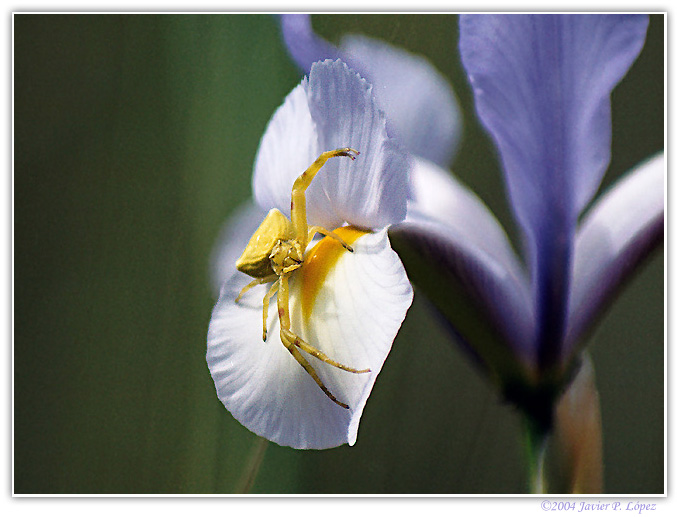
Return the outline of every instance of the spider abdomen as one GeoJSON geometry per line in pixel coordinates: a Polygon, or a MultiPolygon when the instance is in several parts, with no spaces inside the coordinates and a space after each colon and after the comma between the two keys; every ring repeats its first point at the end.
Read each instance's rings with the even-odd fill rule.
{"type": "Polygon", "coordinates": [[[276,274],[271,263],[271,256],[275,247],[282,241],[289,241],[295,239],[294,229],[290,220],[277,209],[273,208],[269,212],[257,230],[252,236],[244,251],[236,263],[236,269],[254,278],[264,278],[276,274]]]}

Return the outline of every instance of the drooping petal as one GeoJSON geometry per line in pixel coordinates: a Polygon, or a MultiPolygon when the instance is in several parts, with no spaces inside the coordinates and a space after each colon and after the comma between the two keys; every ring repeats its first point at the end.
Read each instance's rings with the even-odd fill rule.
{"type": "Polygon", "coordinates": [[[525,290],[527,286],[522,264],[513,249],[504,230],[491,212],[475,193],[458,181],[454,175],[423,159],[414,159],[411,175],[413,194],[409,206],[411,212],[406,221],[412,221],[422,215],[437,220],[446,226],[458,236],[458,240],[477,249],[481,253],[491,256],[497,264],[501,264],[511,277],[518,279],[521,286],[518,290],[525,290]]]}
{"type": "Polygon", "coordinates": [[[354,35],[346,35],[337,48],[313,32],[309,15],[289,14],[280,17],[284,40],[291,57],[304,72],[309,73],[313,62],[325,59],[340,58],[374,86],[374,92],[378,105],[386,113],[388,134],[396,138],[410,152],[446,167],[450,165],[460,140],[462,129],[461,113],[454,93],[448,82],[427,59],[373,38],[354,35]]]}
{"type": "Polygon", "coordinates": [[[453,91],[447,80],[425,59],[375,39],[362,36],[345,36],[341,42],[340,49],[348,64],[373,84],[377,102],[386,114],[388,134],[399,140],[408,151],[444,167],[449,167],[456,152],[462,132],[462,117],[453,91]]]}
{"type": "Polygon", "coordinates": [[[429,162],[417,159],[412,170],[413,195],[406,220],[390,230],[414,282],[430,280],[424,292],[432,297],[439,294],[439,300],[434,300],[460,336],[472,345],[490,369],[503,368],[512,363],[517,363],[514,369],[534,364],[535,352],[533,347],[534,317],[525,273],[502,228],[491,213],[475,194],[463,186],[448,173],[429,162]],[[409,262],[399,245],[406,245],[413,253],[425,259],[420,268],[409,262]],[[495,334],[487,335],[489,328],[495,334]]]}
{"type": "Polygon", "coordinates": [[[662,153],[637,166],[595,203],[582,222],[576,237],[576,243],[569,325],[565,349],[569,353],[576,344],[580,344],[584,336],[606,307],[609,300],[637,269],[639,264],[664,240],[664,193],[665,171],[664,157],[662,153]]]}
{"type": "MultiPolygon", "coordinates": [[[[226,283],[213,313],[208,335],[207,361],[220,399],[233,416],[253,432],[279,444],[299,448],[322,449],[355,442],[360,418],[370,392],[412,300],[412,290],[401,262],[390,247],[385,230],[375,234],[365,234],[354,242],[354,253],[342,252],[335,262],[329,261],[322,283],[310,285],[303,272],[307,265],[291,279],[291,299],[292,331],[336,361],[360,369],[370,368],[372,372],[357,374],[337,369],[303,353],[334,396],[351,407],[347,410],[332,402],[287,351],[279,339],[279,321],[273,300],[268,322],[268,341],[262,342],[262,299],[268,287],[261,285],[250,290],[238,304],[234,300],[247,279],[236,276],[226,283]],[[316,290],[310,309],[303,310],[301,301],[309,288],[316,290]]],[[[322,260],[318,259],[312,267],[323,269],[322,260]]]]}
{"type": "Polygon", "coordinates": [[[541,325],[539,332],[539,363],[546,368],[558,360],[565,326],[570,266],[576,218],[597,188],[609,161],[610,145],[610,93],[637,56],[643,45],[648,17],[639,15],[462,15],[460,45],[462,59],[475,94],[477,113],[499,149],[511,202],[526,239],[532,271],[533,291],[537,306],[537,318],[541,325]]]}
{"type": "Polygon", "coordinates": [[[280,24],[284,41],[287,48],[292,58],[305,74],[309,73],[314,62],[321,61],[328,59],[337,59],[340,57],[336,47],[314,33],[311,24],[310,14],[286,14],[280,15],[280,24]]]}
{"type": "Polygon", "coordinates": [[[235,263],[242,253],[251,237],[265,217],[266,213],[255,202],[249,201],[238,208],[235,212],[224,224],[215,242],[210,258],[210,282],[214,296],[218,298],[221,289],[225,281],[229,279],[235,272],[235,263]]]}
{"type": "Polygon", "coordinates": [[[370,85],[340,61],[325,61],[314,65],[308,78],[291,93],[273,117],[262,139],[256,161],[254,177],[254,189],[257,201],[266,209],[276,207],[288,215],[293,182],[322,152],[345,147],[354,148],[361,153],[355,161],[342,157],[330,159],[316,177],[307,192],[307,216],[310,224],[334,228],[346,223],[365,228],[381,228],[402,220],[406,212],[406,200],[409,194],[409,164],[407,155],[386,135],[384,115],[376,106],[370,85]]]}

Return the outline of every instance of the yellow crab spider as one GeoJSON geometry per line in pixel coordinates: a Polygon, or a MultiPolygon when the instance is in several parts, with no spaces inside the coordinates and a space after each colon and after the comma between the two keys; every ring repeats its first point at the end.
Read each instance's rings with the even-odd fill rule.
{"type": "Polygon", "coordinates": [[[271,210],[251,238],[243,253],[236,263],[236,268],[255,279],[242,289],[235,301],[238,302],[245,292],[257,285],[273,282],[263,301],[263,341],[268,337],[266,325],[270,300],[277,292],[277,302],[280,325],[280,337],[283,344],[297,361],[331,400],[343,408],[349,409],[349,406],[336,399],[323,383],[316,371],[304,356],[300,353],[299,349],[332,366],[351,373],[368,373],[370,369],[358,370],[337,362],[303,340],[291,330],[291,322],[289,312],[289,278],[292,273],[302,267],[306,248],[316,233],[335,239],[350,252],[354,251],[342,238],[333,232],[318,226],[308,227],[306,215],[306,202],[305,193],[313,179],[329,158],[344,156],[354,160],[359,152],[348,147],[322,153],[309,168],[298,177],[293,184],[291,196],[291,221],[276,208],[271,210]]]}

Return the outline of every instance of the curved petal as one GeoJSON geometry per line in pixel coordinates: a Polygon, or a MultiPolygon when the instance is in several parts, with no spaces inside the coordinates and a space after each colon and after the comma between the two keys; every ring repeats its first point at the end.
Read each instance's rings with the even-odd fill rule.
{"type": "Polygon", "coordinates": [[[437,220],[449,228],[465,245],[474,247],[483,253],[492,257],[493,261],[501,265],[512,277],[519,279],[520,289],[526,292],[527,287],[522,264],[516,255],[504,230],[491,212],[475,193],[463,185],[450,173],[425,160],[414,159],[411,176],[413,194],[409,206],[412,212],[405,221],[412,221],[422,215],[437,220]]]}
{"type": "Polygon", "coordinates": [[[385,230],[375,234],[365,234],[354,243],[354,253],[343,253],[329,270],[316,295],[309,315],[305,317],[301,305],[305,284],[304,275],[295,274],[290,285],[291,299],[292,331],[333,359],[352,367],[372,369],[370,373],[357,374],[343,371],[305,355],[329,390],[339,399],[350,406],[349,411],[332,402],[286,350],[279,338],[279,322],[274,309],[269,312],[269,336],[266,343],[261,340],[262,302],[267,286],[252,288],[237,305],[234,300],[247,279],[234,277],[226,283],[213,313],[208,335],[207,361],[220,399],[233,416],[253,432],[279,444],[299,448],[322,449],[355,442],[360,418],[370,392],[412,300],[412,290],[401,262],[390,246],[385,230]]]}
{"type": "Polygon", "coordinates": [[[551,202],[564,197],[562,202],[578,213],[592,197],[608,165],[610,153],[610,93],[637,57],[643,45],[649,18],[644,15],[461,15],[461,56],[475,94],[478,114],[499,147],[513,206],[523,224],[531,225],[530,221],[551,209],[551,202]]]}
{"type": "Polygon", "coordinates": [[[357,149],[361,154],[354,162],[346,158],[333,158],[326,163],[307,191],[307,214],[309,223],[333,229],[347,223],[364,228],[381,228],[402,220],[406,212],[406,200],[409,194],[408,174],[409,165],[407,156],[386,136],[384,115],[377,108],[369,85],[342,62],[326,61],[314,64],[308,79],[293,91],[274,115],[262,139],[255,166],[254,187],[257,200],[263,208],[276,207],[288,215],[293,181],[324,151],[347,147],[357,149]]]}
{"type": "Polygon", "coordinates": [[[310,15],[308,14],[291,14],[284,14],[279,16],[284,42],[292,58],[303,71],[307,75],[310,71],[313,63],[327,59],[339,59],[338,49],[322,38],[316,35],[312,29],[310,15]]]}
{"type": "Polygon", "coordinates": [[[465,15],[461,16],[460,48],[462,59],[475,94],[477,113],[499,149],[512,205],[528,244],[534,296],[540,328],[538,332],[539,364],[545,369],[559,360],[561,343],[566,329],[566,314],[575,224],[579,213],[597,188],[608,164],[610,152],[610,93],[637,56],[643,45],[648,19],[641,15],[465,15]]]}
{"type": "Polygon", "coordinates": [[[664,193],[665,171],[664,157],[662,153],[638,166],[598,200],[583,220],[577,233],[569,324],[566,343],[567,351],[580,344],[581,338],[599,317],[600,313],[642,260],[664,240],[664,193]]]}
{"type": "Polygon", "coordinates": [[[223,284],[236,272],[235,263],[242,253],[251,237],[267,214],[256,204],[252,201],[248,201],[237,209],[224,224],[218,235],[210,256],[209,278],[213,294],[217,299],[223,284]]]}
{"type": "Polygon", "coordinates": [[[432,161],[442,166],[449,166],[457,149],[462,130],[461,113],[454,93],[448,82],[427,59],[375,39],[363,36],[349,35],[344,37],[338,49],[313,32],[309,14],[287,14],[280,17],[284,41],[291,56],[300,68],[308,74],[314,61],[340,58],[374,86],[374,94],[379,105],[386,115],[389,136],[396,138],[410,152],[432,161]]]}
{"type": "Polygon", "coordinates": [[[309,212],[329,215],[327,201],[332,204],[333,212],[338,219],[363,228],[381,228],[402,221],[406,214],[406,203],[409,196],[409,161],[407,155],[388,137],[385,127],[385,117],[376,104],[371,86],[340,61],[325,61],[313,65],[308,84],[308,94],[310,111],[317,128],[321,149],[331,149],[349,146],[361,152],[354,164],[347,160],[332,160],[324,167],[328,169],[316,180],[315,191],[309,194],[309,212]],[[324,194],[317,203],[319,191],[324,194]]]}
{"type": "Polygon", "coordinates": [[[457,149],[462,131],[462,120],[457,100],[448,81],[424,58],[375,39],[362,36],[352,35],[343,38],[340,47],[341,54],[349,65],[373,84],[377,102],[386,114],[388,134],[399,140],[408,151],[442,166],[449,166],[457,149]]]}
{"type": "Polygon", "coordinates": [[[286,98],[282,105],[276,110],[268,124],[260,142],[255,161],[253,179],[253,190],[257,202],[262,209],[269,210],[276,207],[289,217],[292,185],[297,177],[313,163],[320,153],[328,149],[320,149],[316,127],[309,110],[305,79],[286,98]]]}
{"type": "Polygon", "coordinates": [[[484,361],[491,369],[500,369],[516,359],[524,366],[531,367],[535,362],[533,344],[534,319],[527,281],[522,265],[514,253],[505,233],[486,206],[469,190],[456,181],[453,177],[430,162],[416,160],[412,173],[414,195],[406,220],[391,230],[397,245],[403,241],[417,254],[426,258],[420,269],[408,262],[406,255],[402,255],[408,270],[414,281],[430,277],[430,286],[425,293],[435,298],[435,293],[439,292],[440,309],[464,340],[474,347],[484,361]],[[470,315],[464,305],[477,307],[477,312],[470,315]],[[486,335],[486,329],[492,329],[498,334],[498,338],[486,335]],[[458,299],[453,308],[444,308],[458,299]],[[506,354],[513,357],[505,359],[506,354]]]}

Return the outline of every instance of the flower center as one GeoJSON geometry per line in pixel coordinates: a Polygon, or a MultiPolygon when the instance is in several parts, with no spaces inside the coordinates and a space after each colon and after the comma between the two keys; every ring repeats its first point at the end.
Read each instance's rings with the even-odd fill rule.
{"type": "MultiPolygon", "coordinates": [[[[336,264],[339,258],[347,251],[336,239],[325,237],[312,248],[308,253],[301,271],[302,293],[301,299],[302,313],[305,321],[308,322],[318,293],[322,286],[328,274],[336,264]]],[[[348,245],[352,245],[359,238],[369,232],[349,226],[338,228],[333,231],[342,238],[348,245]]]]}

